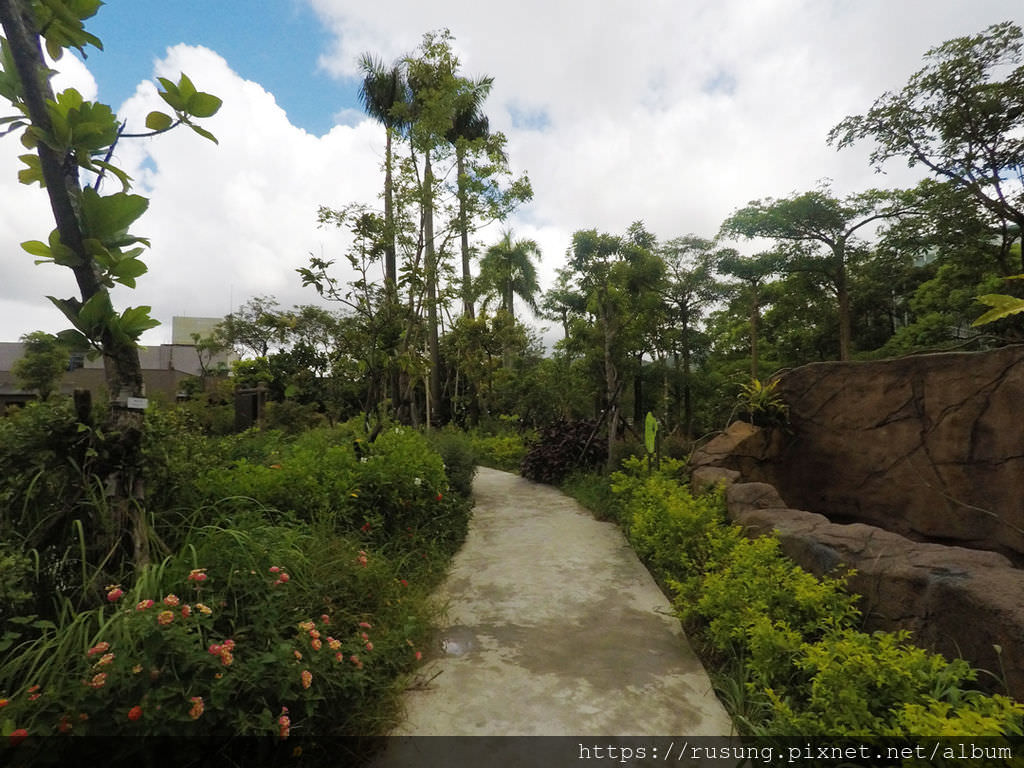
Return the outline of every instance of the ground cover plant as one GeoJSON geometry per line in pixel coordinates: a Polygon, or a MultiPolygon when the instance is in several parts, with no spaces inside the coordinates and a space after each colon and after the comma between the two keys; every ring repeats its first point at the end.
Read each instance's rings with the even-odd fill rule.
{"type": "MultiPolygon", "coordinates": [[[[348,751],[342,761],[360,760],[374,736],[385,733],[397,718],[397,695],[421,661],[435,611],[428,598],[465,533],[470,503],[460,492],[473,465],[465,451],[448,451],[448,469],[464,481],[451,489],[442,457],[419,431],[384,425],[372,441],[358,422],[287,436],[271,431],[216,438],[204,437],[180,411],[148,413],[147,469],[155,486],[146,515],[155,523],[149,533],[160,556],[140,569],[115,571],[80,548],[73,536],[23,547],[36,526],[26,525],[26,516],[61,517],[59,531],[74,531],[77,518],[105,511],[86,497],[65,499],[65,486],[30,481],[35,475],[57,467],[71,478],[78,467],[61,448],[36,451],[36,459],[0,481],[5,500],[0,570],[0,756],[2,764],[59,765],[90,758],[111,765],[153,762],[172,744],[177,764],[261,765],[348,751]]],[[[24,446],[70,415],[59,405],[45,404],[0,420],[0,430],[19,431],[24,446]]],[[[79,440],[75,428],[55,433],[79,440]]]]}
{"type": "Polygon", "coordinates": [[[845,590],[843,575],[818,580],[784,556],[775,536],[749,539],[726,521],[722,492],[693,496],[683,478],[683,463],[667,460],[653,473],[640,458],[625,461],[622,471],[584,484],[575,479],[567,490],[586,488],[578,499],[613,503],[598,515],[617,517],[639,555],[670,594],[679,615],[713,671],[719,695],[744,733],[760,737],[787,738],[912,739],[924,736],[1020,737],[1024,728],[1024,705],[1002,695],[984,693],[978,687],[979,672],[961,659],[950,660],[915,646],[908,632],[862,632],[856,597],[845,590]],[[594,492],[596,483],[605,483],[609,493],[594,492]]]}

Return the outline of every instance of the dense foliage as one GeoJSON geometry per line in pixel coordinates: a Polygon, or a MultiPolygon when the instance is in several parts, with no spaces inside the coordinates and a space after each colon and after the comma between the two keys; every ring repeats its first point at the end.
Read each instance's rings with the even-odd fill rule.
{"type": "Polygon", "coordinates": [[[468,439],[458,434],[439,437],[443,458],[419,432],[391,424],[372,437],[355,423],[305,432],[295,438],[273,430],[213,439],[202,434],[184,410],[148,412],[147,472],[156,490],[148,499],[149,535],[160,558],[141,569],[114,570],[107,552],[80,538],[80,518],[105,515],[102,489],[86,475],[91,432],[77,430],[76,415],[62,402],[33,404],[0,420],[10,470],[0,481],[4,512],[0,521],[0,749],[38,764],[64,764],[87,757],[113,765],[152,761],[172,739],[177,760],[249,765],[289,757],[299,747],[308,756],[359,747],[359,739],[385,732],[396,718],[395,696],[422,656],[434,612],[427,598],[466,531],[469,503],[464,494],[474,467],[468,439]]]}
{"type": "Polygon", "coordinates": [[[604,502],[621,523],[638,554],[673,595],[679,615],[717,673],[717,689],[745,733],[764,737],[849,738],[864,742],[888,738],[911,739],[924,736],[1020,736],[1024,727],[1024,706],[1004,696],[978,691],[978,671],[959,659],[951,661],[913,645],[908,632],[861,632],[855,596],[845,590],[842,576],[818,579],[787,560],[774,536],[747,539],[738,527],[727,523],[720,491],[694,497],[682,479],[680,462],[665,461],[660,471],[652,472],[637,458],[607,480],[591,480],[585,496],[604,502]],[[603,485],[611,491],[595,492],[593,485],[603,485]]]}

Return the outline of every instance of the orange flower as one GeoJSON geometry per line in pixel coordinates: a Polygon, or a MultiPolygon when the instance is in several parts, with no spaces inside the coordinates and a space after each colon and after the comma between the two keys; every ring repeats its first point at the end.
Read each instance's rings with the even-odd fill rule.
{"type": "Polygon", "coordinates": [[[27,738],[28,734],[26,729],[20,728],[11,732],[9,736],[9,743],[13,748],[19,745],[27,738]]]}
{"type": "Polygon", "coordinates": [[[136,705],[129,710],[127,716],[130,721],[137,721],[142,717],[143,711],[141,705],[136,705]]]}
{"type": "Polygon", "coordinates": [[[171,624],[174,618],[174,613],[169,610],[164,610],[159,613],[157,618],[158,624],[165,626],[171,624]]]}
{"type": "Polygon", "coordinates": [[[311,646],[313,650],[317,651],[321,650],[322,646],[322,640],[316,638],[311,641],[311,646]]]}
{"type": "Polygon", "coordinates": [[[148,599],[139,602],[136,606],[136,611],[142,611],[146,610],[154,605],[154,600],[148,599]]]}
{"type": "Polygon", "coordinates": [[[190,700],[192,705],[189,712],[191,719],[196,720],[203,714],[205,707],[204,702],[202,697],[192,697],[190,700]]]}
{"type": "Polygon", "coordinates": [[[105,666],[111,664],[115,658],[115,654],[111,653],[106,653],[101,657],[97,663],[98,666],[105,666]]]}
{"type": "Polygon", "coordinates": [[[103,641],[94,646],[88,650],[87,655],[90,657],[99,654],[105,653],[109,650],[110,646],[109,642],[103,641]]]}
{"type": "Polygon", "coordinates": [[[180,600],[177,595],[172,594],[168,594],[163,600],[164,604],[170,607],[176,607],[180,604],[180,600]]]}
{"type": "Polygon", "coordinates": [[[86,682],[86,685],[94,689],[98,689],[104,686],[106,681],[107,675],[106,673],[99,673],[94,675],[91,681],[86,682]]]}
{"type": "Polygon", "coordinates": [[[308,689],[312,682],[312,673],[308,670],[303,670],[300,675],[303,688],[308,689]]]}

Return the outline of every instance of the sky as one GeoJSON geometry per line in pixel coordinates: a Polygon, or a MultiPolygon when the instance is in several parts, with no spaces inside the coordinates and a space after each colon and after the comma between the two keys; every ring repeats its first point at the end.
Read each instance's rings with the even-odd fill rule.
{"type": "MultiPolygon", "coordinates": [[[[357,202],[380,207],[384,132],[359,108],[357,58],[368,51],[388,62],[415,50],[425,32],[449,28],[465,75],[491,75],[495,83],[485,106],[492,130],[505,132],[512,171],[529,174],[535,197],[505,222],[477,232],[473,240],[483,248],[499,239],[501,226],[539,243],[541,288],[550,287],[575,230],[592,228],[618,234],[639,219],[662,241],[690,233],[711,238],[728,215],[751,200],[807,191],[828,178],[838,194],[912,185],[921,173],[893,160],[880,176],[868,165],[869,143],[838,151],[825,143],[828,130],[847,115],[864,113],[884,91],[899,89],[922,64],[925,51],[953,37],[974,34],[999,21],[1024,22],[1020,0],[527,0],[498,4],[455,0],[368,2],[361,0],[109,0],[86,27],[103,41],[105,50],[61,59],[54,88],[71,87],[111,105],[132,130],[161,105],[153,79],[187,73],[197,87],[223,98],[222,110],[203,124],[219,138],[217,146],[186,130],[119,144],[114,160],[134,178],[136,192],[150,197],[150,208],[132,230],[152,240],[136,290],[115,289],[115,307],[148,305],[163,325],[144,334],[144,344],[170,343],[172,315],[223,317],[254,296],[273,295],[282,307],[322,303],[294,272],[313,256],[344,261],[345,234],[317,227],[317,208],[357,202]]],[[[15,134],[0,137],[0,341],[12,341],[33,330],[60,331],[68,322],[45,297],[76,295],[69,269],[34,263],[19,243],[46,239],[53,225],[44,191],[16,182],[22,147],[15,134]]],[[[736,243],[742,253],[755,253],[757,243],[736,243]]]]}

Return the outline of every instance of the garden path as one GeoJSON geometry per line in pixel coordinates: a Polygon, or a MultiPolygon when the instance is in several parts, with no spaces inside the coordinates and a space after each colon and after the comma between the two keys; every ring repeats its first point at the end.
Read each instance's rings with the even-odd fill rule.
{"type": "MultiPolygon", "coordinates": [[[[475,507],[467,539],[438,595],[447,606],[445,625],[419,676],[419,683],[405,693],[406,718],[394,735],[538,735],[557,736],[732,735],[733,724],[714,693],[708,675],[690,647],[668,601],[614,524],[597,520],[579,504],[556,489],[492,469],[480,468],[474,483],[475,507]]],[[[390,765],[386,752],[380,765],[390,765]]]]}

